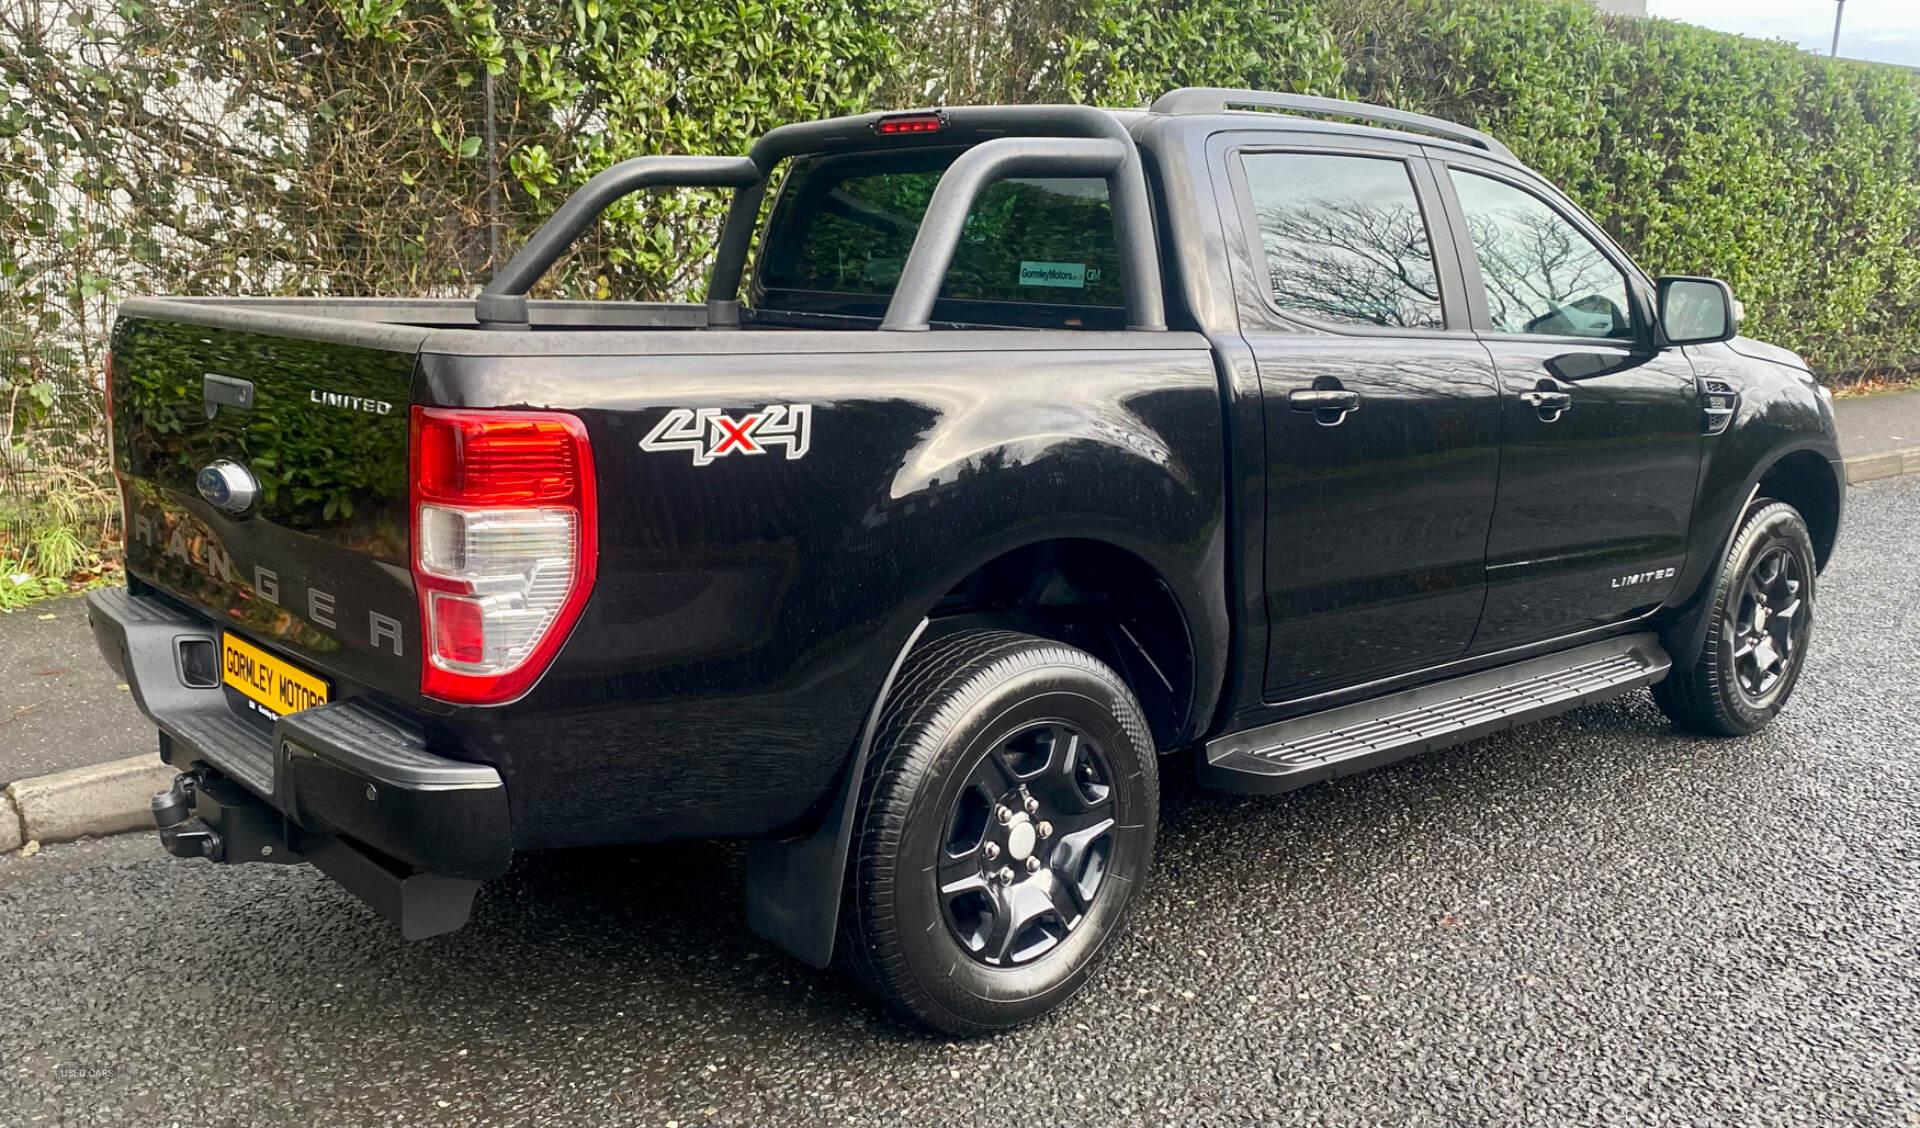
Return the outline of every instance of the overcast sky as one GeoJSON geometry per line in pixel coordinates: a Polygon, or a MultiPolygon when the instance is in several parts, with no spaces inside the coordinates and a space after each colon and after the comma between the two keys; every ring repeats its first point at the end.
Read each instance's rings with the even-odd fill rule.
{"type": "MultiPolygon", "coordinates": [[[[1650,14],[1757,37],[1784,39],[1825,55],[1831,42],[1836,5],[1835,0],[1649,0],[1650,14]]],[[[1920,67],[1920,0],[1846,0],[1839,53],[1844,56],[1920,67]]]]}

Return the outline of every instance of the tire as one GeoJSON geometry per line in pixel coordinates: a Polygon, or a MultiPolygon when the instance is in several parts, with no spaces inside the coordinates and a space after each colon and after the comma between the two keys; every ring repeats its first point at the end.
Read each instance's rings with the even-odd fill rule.
{"type": "Polygon", "coordinates": [[[1150,867],[1157,823],[1158,785],[1154,748],[1138,702],[1117,673],[1090,655],[1067,645],[1007,631],[969,630],[935,640],[910,657],[886,706],[861,788],[836,948],[849,970],[869,989],[913,1018],[948,1035],[974,1036],[1027,1022],[1059,1006],[1084,983],[1117,932],[1150,867]]]}
{"type": "Polygon", "coordinates": [[[1691,668],[1676,668],[1651,688],[1657,704],[1681,729],[1706,735],[1743,736],[1765,727],[1783,708],[1798,681],[1811,639],[1816,579],[1812,541],[1800,513],[1784,502],[1763,500],[1748,515],[1733,541],[1726,560],[1715,581],[1705,646],[1691,668]]]}

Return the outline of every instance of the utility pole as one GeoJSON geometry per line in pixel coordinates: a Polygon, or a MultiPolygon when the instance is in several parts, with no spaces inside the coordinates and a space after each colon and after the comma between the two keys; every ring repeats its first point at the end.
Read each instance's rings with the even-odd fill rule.
{"type": "Polygon", "coordinates": [[[1837,51],[1841,28],[1841,24],[1846,0],[1837,0],[1836,15],[1830,53],[1830,57],[1837,57],[1837,51]]]}

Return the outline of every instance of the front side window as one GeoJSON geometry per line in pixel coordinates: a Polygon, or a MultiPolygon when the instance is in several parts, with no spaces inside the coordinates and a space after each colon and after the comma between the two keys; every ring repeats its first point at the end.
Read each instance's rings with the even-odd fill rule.
{"type": "Polygon", "coordinates": [[[1264,250],[1271,301],[1284,311],[1339,324],[1437,330],[1444,326],[1437,271],[1427,228],[1407,166],[1397,159],[1311,153],[1251,153],[1241,157],[1264,250]]]}
{"type": "Polygon", "coordinates": [[[1498,332],[1602,338],[1632,338],[1633,332],[1625,277],[1583,233],[1538,197],[1502,181],[1457,169],[1450,171],[1481,270],[1492,329],[1498,332]]]}

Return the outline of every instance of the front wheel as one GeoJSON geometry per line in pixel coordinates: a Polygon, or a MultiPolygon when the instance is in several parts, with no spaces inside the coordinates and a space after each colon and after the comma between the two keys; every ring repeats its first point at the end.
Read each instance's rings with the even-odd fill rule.
{"type": "Polygon", "coordinates": [[[1011,632],[975,630],[937,639],[909,658],[883,716],[861,792],[838,948],[849,967],[870,989],[922,1022],[950,1034],[974,1035],[1026,1022],[1058,1006],[1082,984],[1114,936],[1149,869],[1157,820],[1158,785],[1153,745],[1138,703],[1119,675],[1089,654],[1063,644],[1011,632]]]}
{"type": "Polygon", "coordinates": [[[1810,642],[1815,592],[1815,557],[1807,527],[1797,510],[1783,502],[1766,501],[1752,511],[1735,537],[1712,594],[1714,601],[1705,646],[1692,667],[1674,670],[1653,688],[1655,700],[1669,717],[1683,729],[1710,735],[1747,735],[1765,726],[1781,710],[1797,683],[1810,642]]]}

